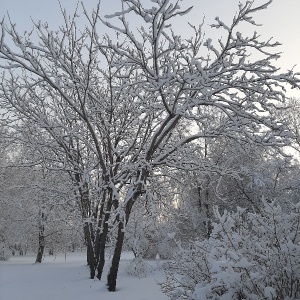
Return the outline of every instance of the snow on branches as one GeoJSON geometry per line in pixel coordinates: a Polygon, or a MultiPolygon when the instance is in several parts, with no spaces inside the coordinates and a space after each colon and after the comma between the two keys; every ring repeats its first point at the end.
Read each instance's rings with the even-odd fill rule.
{"type": "Polygon", "coordinates": [[[225,31],[225,38],[215,42],[211,39],[203,40],[203,24],[193,28],[194,32],[191,38],[176,34],[172,27],[172,20],[189,12],[191,8],[183,9],[178,5],[180,1],[154,0],[149,8],[138,0],[122,0],[123,10],[105,18],[100,16],[100,2],[91,15],[83,8],[86,25],[83,29],[77,26],[78,10],[70,18],[63,12],[64,22],[55,32],[46,24],[34,23],[34,39],[30,32],[24,36],[18,33],[14,24],[1,21],[0,44],[0,66],[3,70],[0,85],[0,108],[13,116],[8,122],[18,132],[27,132],[27,145],[33,146],[40,158],[39,163],[49,168],[63,170],[71,176],[84,219],[91,218],[92,222],[86,223],[85,232],[88,243],[92,279],[98,267],[98,278],[101,278],[104,261],[104,250],[111,223],[118,232],[116,246],[108,282],[109,290],[114,291],[125,229],[134,204],[147,189],[150,179],[158,169],[170,165],[179,168],[179,156],[190,162],[188,168],[195,165],[201,166],[202,161],[189,149],[189,145],[198,146],[206,139],[227,137],[233,140],[274,147],[288,145],[290,135],[284,123],[275,119],[274,109],[285,102],[285,84],[300,88],[299,74],[292,71],[282,72],[273,66],[273,61],[280,55],[275,52],[278,42],[262,41],[255,32],[251,37],[241,33],[240,24],[246,22],[255,25],[251,14],[267,7],[271,0],[256,8],[252,2],[240,5],[232,24],[227,25],[217,17],[214,28],[225,31]],[[132,13],[138,18],[138,26],[129,22],[132,13]],[[101,24],[108,32],[103,37],[99,30],[101,24]],[[250,55],[255,51],[260,54],[259,58],[250,55]],[[115,39],[111,34],[112,29],[117,34],[115,39]]]}
{"type": "Polygon", "coordinates": [[[263,201],[263,207],[259,213],[252,213],[238,207],[236,212],[230,213],[226,211],[221,215],[216,207],[215,214],[217,221],[213,225],[213,230],[211,236],[208,240],[199,240],[191,243],[188,249],[181,248],[173,264],[169,264],[165,271],[167,280],[161,284],[162,289],[172,300],[179,299],[205,300],[210,299],[249,299],[253,300],[264,299],[298,299],[300,288],[300,216],[299,203],[295,205],[290,213],[283,212],[281,208],[273,202],[263,201]]]}

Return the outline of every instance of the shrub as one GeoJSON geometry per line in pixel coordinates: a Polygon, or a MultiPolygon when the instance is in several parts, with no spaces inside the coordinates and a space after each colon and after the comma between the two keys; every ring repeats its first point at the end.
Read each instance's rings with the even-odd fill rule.
{"type": "Polygon", "coordinates": [[[126,268],[126,272],[131,275],[140,278],[147,277],[150,272],[151,274],[152,269],[151,267],[143,258],[139,257],[135,257],[132,261],[130,261],[126,268]]]}
{"type": "Polygon", "coordinates": [[[215,207],[215,214],[218,220],[214,225],[212,235],[208,240],[192,242],[187,250],[180,247],[176,257],[170,268],[165,270],[166,278],[165,282],[161,283],[162,291],[172,299],[191,299],[195,300],[218,299],[226,300],[233,299],[247,299],[251,300],[262,299],[300,299],[300,204],[296,205],[290,213],[284,213],[278,205],[263,200],[263,206],[260,213],[251,213],[239,207],[235,213],[224,212],[222,216],[215,207]]]}

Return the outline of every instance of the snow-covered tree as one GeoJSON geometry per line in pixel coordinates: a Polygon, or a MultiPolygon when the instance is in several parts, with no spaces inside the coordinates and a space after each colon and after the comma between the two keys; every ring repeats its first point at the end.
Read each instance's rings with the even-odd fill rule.
{"type": "Polygon", "coordinates": [[[7,245],[11,248],[12,252],[18,251],[23,254],[29,249],[37,253],[36,262],[41,262],[46,247],[51,252],[59,250],[65,250],[73,244],[80,244],[83,240],[74,241],[71,236],[81,237],[77,233],[81,228],[81,222],[79,210],[74,207],[75,200],[72,194],[69,196],[68,183],[63,175],[57,172],[47,172],[36,167],[21,167],[19,162],[10,160],[10,164],[5,167],[5,179],[1,183],[1,220],[2,234],[7,245]]]}
{"type": "Polygon", "coordinates": [[[292,98],[288,100],[286,109],[276,112],[281,120],[286,123],[289,124],[289,129],[293,134],[293,142],[291,145],[293,154],[295,152],[297,153],[296,157],[299,159],[297,155],[299,155],[300,149],[300,120],[299,116],[300,108],[300,99],[298,98],[292,98]]]}
{"type": "MultiPolygon", "coordinates": [[[[192,27],[194,33],[190,38],[177,35],[171,25],[175,18],[188,13],[191,8],[181,9],[178,1],[161,0],[153,1],[152,7],[146,7],[140,1],[124,0],[122,11],[101,19],[99,4],[90,16],[84,9],[87,25],[81,30],[76,25],[77,12],[71,18],[63,11],[64,23],[59,29],[54,31],[40,22],[34,24],[35,37],[31,39],[31,33],[19,34],[12,23],[1,22],[0,53],[1,66],[5,71],[0,88],[1,106],[20,122],[31,121],[37,130],[48,131],[50,141],[57,141],[57,136],[51,136],[55,130],[62,128],[66,135],[61,135],[61,142],[70,137],[70,130],[64,130],[67,122],[75,120],[80,126],[72,131],[89,152],[95,164],[85,173],[80,173],[79,187],[87,193],[90,180],[96,178],[100,200],[96,236],[89,237],[96,242],[92,255],[98,267],[98,277],[101,278],[104,260],[104,249],[110,224],[118,233],[107,284],[110,291],[115,291],[119,263],[124,237],[124,231],[134,204],[146,190],[149,180],[158,169],[166,166],[189,171],[205,166],[205,161],[193,155],[190,144],[201,147],[203,140],[222,137],[273,147],[288,144],[288,134],[283,123],[276,121],[272,113],[275,105],[285,101],[285,83],[299,88],[299,79],[293,71],[281,72],[272,64],[279,55],[275,50],[279,43],[261,40],[256,32],[249,36],[240,32],[242,23],[255,24],[252,14],[267,7],[271,0],[257,7],[251,2],[240,4],[232,23],[228,25],[217,18],[213,27],[223,32],[224,38],[214,42],[210,38],[204,39],[201,27],[192,27]],[[98,31],[99,23],[116,32],[115,39],[109,34],[102,37],[98,31]],[[141,25],[137,28],[128,21],[134,13],[141,25]],[[57,117],[57,107],[63,110],[63,119],[57,117]],[[88,176],[93,169],[97,173],[94,177],[88,176]],[[111,23],[111,17],[120,22],[111,23]]],[[[93,224],[93,219],[86,219],[88,224],[93,224]]],[[[66,146],[63,141],[60,149],[66,146]]]]}

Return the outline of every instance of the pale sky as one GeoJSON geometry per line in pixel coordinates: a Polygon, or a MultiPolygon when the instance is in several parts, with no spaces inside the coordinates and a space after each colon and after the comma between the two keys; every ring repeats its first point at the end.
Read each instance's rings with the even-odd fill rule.
{"type": "MultiPolygon", "coordinates": [[[[283,44],[278,50],[282,52],[282,57],[276,62],[276,66],[280,67],[285,71],[297,65],[295,69],[300,73],[300,0],[274,0],[267,10],[264,10],[254,15],[254,19],[263,26],[257,27],[248,27],[243,30],[257,31],[265,40],[271,37],[283,44]]],[[[36,21],[48,22],[50,27],[57,28],[62,22],[58,0],[0,0],[0,16],[1,20],[8,11],[12,21],[17,24],[17,29],[21,32],[32,28],[31,22],[31,18],[36,21]]],[[[186,30],[188,21],[195,25],[201,23],[205,14],[206,33],[206,37],[213,37],[214,31],[207,26],[212,23],[215,17],[219,16],[221,20],[228,21],[232,20],[238,6],[239,0],[182,0],[180,5],[183,7],[195,6],[186,18],[179,18],[176,20],[175,29],[180,31],[183,36],[186,30]]],[[[103,15],[112,13],[120,10],[121,4],[121,0],[102,0],[101,9],[103,15]]],[[[69,13],[73,12],[77,4],[77,0],[60,0],[62,6],[66,8],[69,13]]],[[[97,5],[98,0],[83,1],[87,9],[90,10],[97,5]]],[[[288,92],[289,96],[300,98],[300,92],[293,89],[288,92]]],[[[267,1],[262,0],[255,0],[253,3],[258,5],[267,1]]],[[[141,1],[152,6],[150,0],[141,1]]],[[[247,0],[241,0],[243,4],[247,0]]]]}

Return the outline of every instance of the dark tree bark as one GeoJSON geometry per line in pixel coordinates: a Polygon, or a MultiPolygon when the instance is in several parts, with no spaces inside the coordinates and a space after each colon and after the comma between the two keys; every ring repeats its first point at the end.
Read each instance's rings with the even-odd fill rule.
{"type": "MultiPolygon", "coordinates": [[[[205,178],[204,197],[204,207],[206,211],[206,221],[205,223],[207,232],[206,232],[208,240],[210,238],[212,231],[212,218],[210,210],[210,206],[211,206],[209,194],[210,179],[208,175],[207,174],[205,178]]],[[[205,149],[204,155],[205,159],[208,159],[208,144],[206,140],[205,141],[205,149]]]]}
{"type": "Polygon", "coordinates": [[[129,220],[129,217],[134,203],[136,199],[137,199],[141,192],[141,188],[139,186],[138,191],[132,197],[128,202],[125,209],[125,223],[118,218],[118,230],[117,241],[115,246],[114,253],[110,270],[107,277],[107,287],[109,291],[114,292],[116,289],[116,283],[121,255],[124,240],[125,232],[124,230],[129,220]]]}
{"type": "Polygon", "coordinates": [[[89,267],[90,271],[90,279],[94,279],[95,275],[96,264],[95,259],[94,249],[92,236],[93,236],[92,232],[93,228],[92,229],[92,224],[88,223],[85,223],[84,228],[84,232],[87,248],[87,263],[89,267]]]}
{"type": "Polygon", "coordinates": [[[96,266],[96,262],[94,249],[95,235],[93,226],[92,221],[93,213],[91,207],[89,191],[89,187],[87,183],[82,179],[82,174],[75,167],[75,177],[74,175],[75,185],[78,187],[80,207],[84,224],[84,235],[85,241],[87,248],[87,264],[90,270],[90,279],[94,279],[95,275],[96,266]]]}
{"type": "MultiPolygon", "coordinates": [[[[97,263],[97,277],[100,281],[101,280],[104,266],[105,264],[105,250],[106,242],[109,230],[108,220],[109,220],[111,208],[112,208],[112,192],[110,192],[109,199],[106,208],[106,212],[104,216],[104,219],[102,223],[99,227],[102,225],[102,230],[101,234],[99,231],[100,231],[98,228],[98,234],[96,240],[96,246],[97,248],[95,252],[96,253],[97,263]]],[[[104,204],[103,207],[104,209],[104,204]]],[[[101,210],[102,212],[102,207],[101,210]]]]}
{"type": "MultiPolygon", "coordinates": [[[[44,231],[45,229],[43,224],[40,224],[39,229],[39,244],[38,251],[36,259],[36,263],[40,263],[42,262],[42,258],[44,253],[45,245],[45,240],[44,231]]],[[[42,213],[41,216],[41,222],[43,222],[44,217],[44,213],[42,213]]]]}
{"type": "Polygon", "coordinates": [[[124,223],[121,221],[119,221],[118,228],[118,233],[117,240],[116,244],[112,261],[112,264],[109,273],[107,277],[107,286],[108,290],[114,292],[116,288],[116,283],[119,265],[123,245],[124,237],[124,223]]]}

